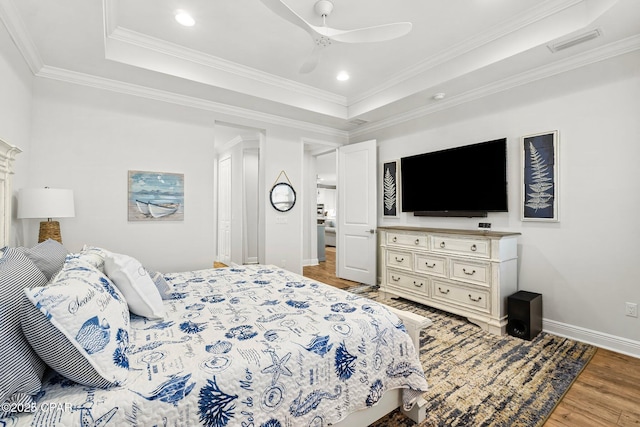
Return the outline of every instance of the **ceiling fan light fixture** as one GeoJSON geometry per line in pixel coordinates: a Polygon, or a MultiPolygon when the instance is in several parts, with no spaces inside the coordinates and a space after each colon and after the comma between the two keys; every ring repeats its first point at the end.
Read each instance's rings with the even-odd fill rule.
{"type": "Polygon", "coordinates": [[[350,77],[350,75],[345,71],[341,71],[336,75],[337,80],[341,81],[345,81],[349,79],[350,77]]]}
{"type": "Polygon", "coordinates": [[[184,11],[180,10],[176,12],[175,18],[177,22],[184,26],[190,27],[195,25],[195,21],[193,17],[188,13],[184,11]]]}
{"type": "Polygon", "coordinates": [[[314,8],[315,12],[322,17],[324,17],[329,16],[332,11],[334,6],[332,2],[328,0],[320,0],[315,3],[314,8]]]}

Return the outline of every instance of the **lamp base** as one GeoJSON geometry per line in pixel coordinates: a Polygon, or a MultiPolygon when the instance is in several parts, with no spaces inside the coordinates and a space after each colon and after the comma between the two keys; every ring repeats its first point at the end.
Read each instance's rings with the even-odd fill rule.
{"type": "Polygon", "coordinates": [[[40,243],[48,239],[52,239],[62,243],[59,222],[57,221],[42,221],[40,224],[39,234],[39,238],[38,243],[40,243]]]}

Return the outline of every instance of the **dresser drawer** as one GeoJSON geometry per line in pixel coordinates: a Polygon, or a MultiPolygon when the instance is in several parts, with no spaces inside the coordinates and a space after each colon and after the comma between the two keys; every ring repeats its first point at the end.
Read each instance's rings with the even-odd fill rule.
{"type": "Polygon", "coordinates": [[[447,260],[444,258],[437,257],[425,254],[415,254],[414,270],[417,272],[421,272],[442,277],[447,277],[447,260]]]}
{"type": "Polygon", "coordinates": [[[432,288],[431,297],[435,300],[461,305],[485,312],[490,312],[489,297],[489,292],[481,290],[471,289],[446,282],[434,280],[432,283],[432,288]]]}
{"type": "Polygon", "coordinates": [[[386,244],[405,246],[405,247],[426,249],[428,246],[428,240],[426,235],[419,235],[391,232],[386,233],[386,244]]]}
{"type": "Polygon", "coordinates": [[[428,295],[428,279],[414,276],[399,271],[387,270],[386,275],[386,283],[390,285],[401,287],[414,292],[420,292],[428,295]]]}
{"type": "Polygon", "coordinates": [[[488,258],[490,255],[490,240],[481,238],[477,239],[466,238],[448,237],[433,235],[432,237],[432,243],[431,247],[434,252],[446,253],[488,258]]]}
{"type": "Polygon", "coordinates": [[[391,267],[404,269],[409,270],[413,270],[413,255],[409,252],[405,252],[393,250],[387,250],[386,253],[387,254],[386,259],[387,266],[391,267]]]}
{"type": "Polygon", "coordinates": [[[480,263],[468,262],[455,259],[451,259],[451,273],[450,278],[475,284],[489,286],[491,282],[491,268],[489,263],[480,263]]]}

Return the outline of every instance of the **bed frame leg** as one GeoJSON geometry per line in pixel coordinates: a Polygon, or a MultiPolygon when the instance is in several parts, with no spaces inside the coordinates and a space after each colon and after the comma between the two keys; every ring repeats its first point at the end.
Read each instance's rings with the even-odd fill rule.
{"type": "Polygon", "coordinates": [[[424,398],[420,397],[409,411],[402,409],[402,412],[409,418],[418,424],[419,424],[426,420],[427,416],[426,415],[426,406],[427,402],[424,398]]]}

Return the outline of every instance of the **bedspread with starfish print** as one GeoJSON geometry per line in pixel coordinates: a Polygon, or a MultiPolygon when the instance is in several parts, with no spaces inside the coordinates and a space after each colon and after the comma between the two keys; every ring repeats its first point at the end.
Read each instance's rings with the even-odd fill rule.
{"type": "Polygon", "coordinates": [[[43,389],[36,398],[38,411],[1,420],[8,425],[57,426],[188,426],[203,425],[209,427],[240,426],[272,427],[299,426],[325,426],[337,422],[353,412],[376,404],[386,390],[403,388],[405,402],[409,404],[428,387],[413,344],[397,316],[380,304],[273,266],[248,266],[167,274],[165,278],[172,288],[173,299],[165,301],[166,318],[152,321],[132,315],[128,353],[130,368],[129,378],[122,386],[106,390],[78,385],[54,372],[45,377],[43,389]]]}

